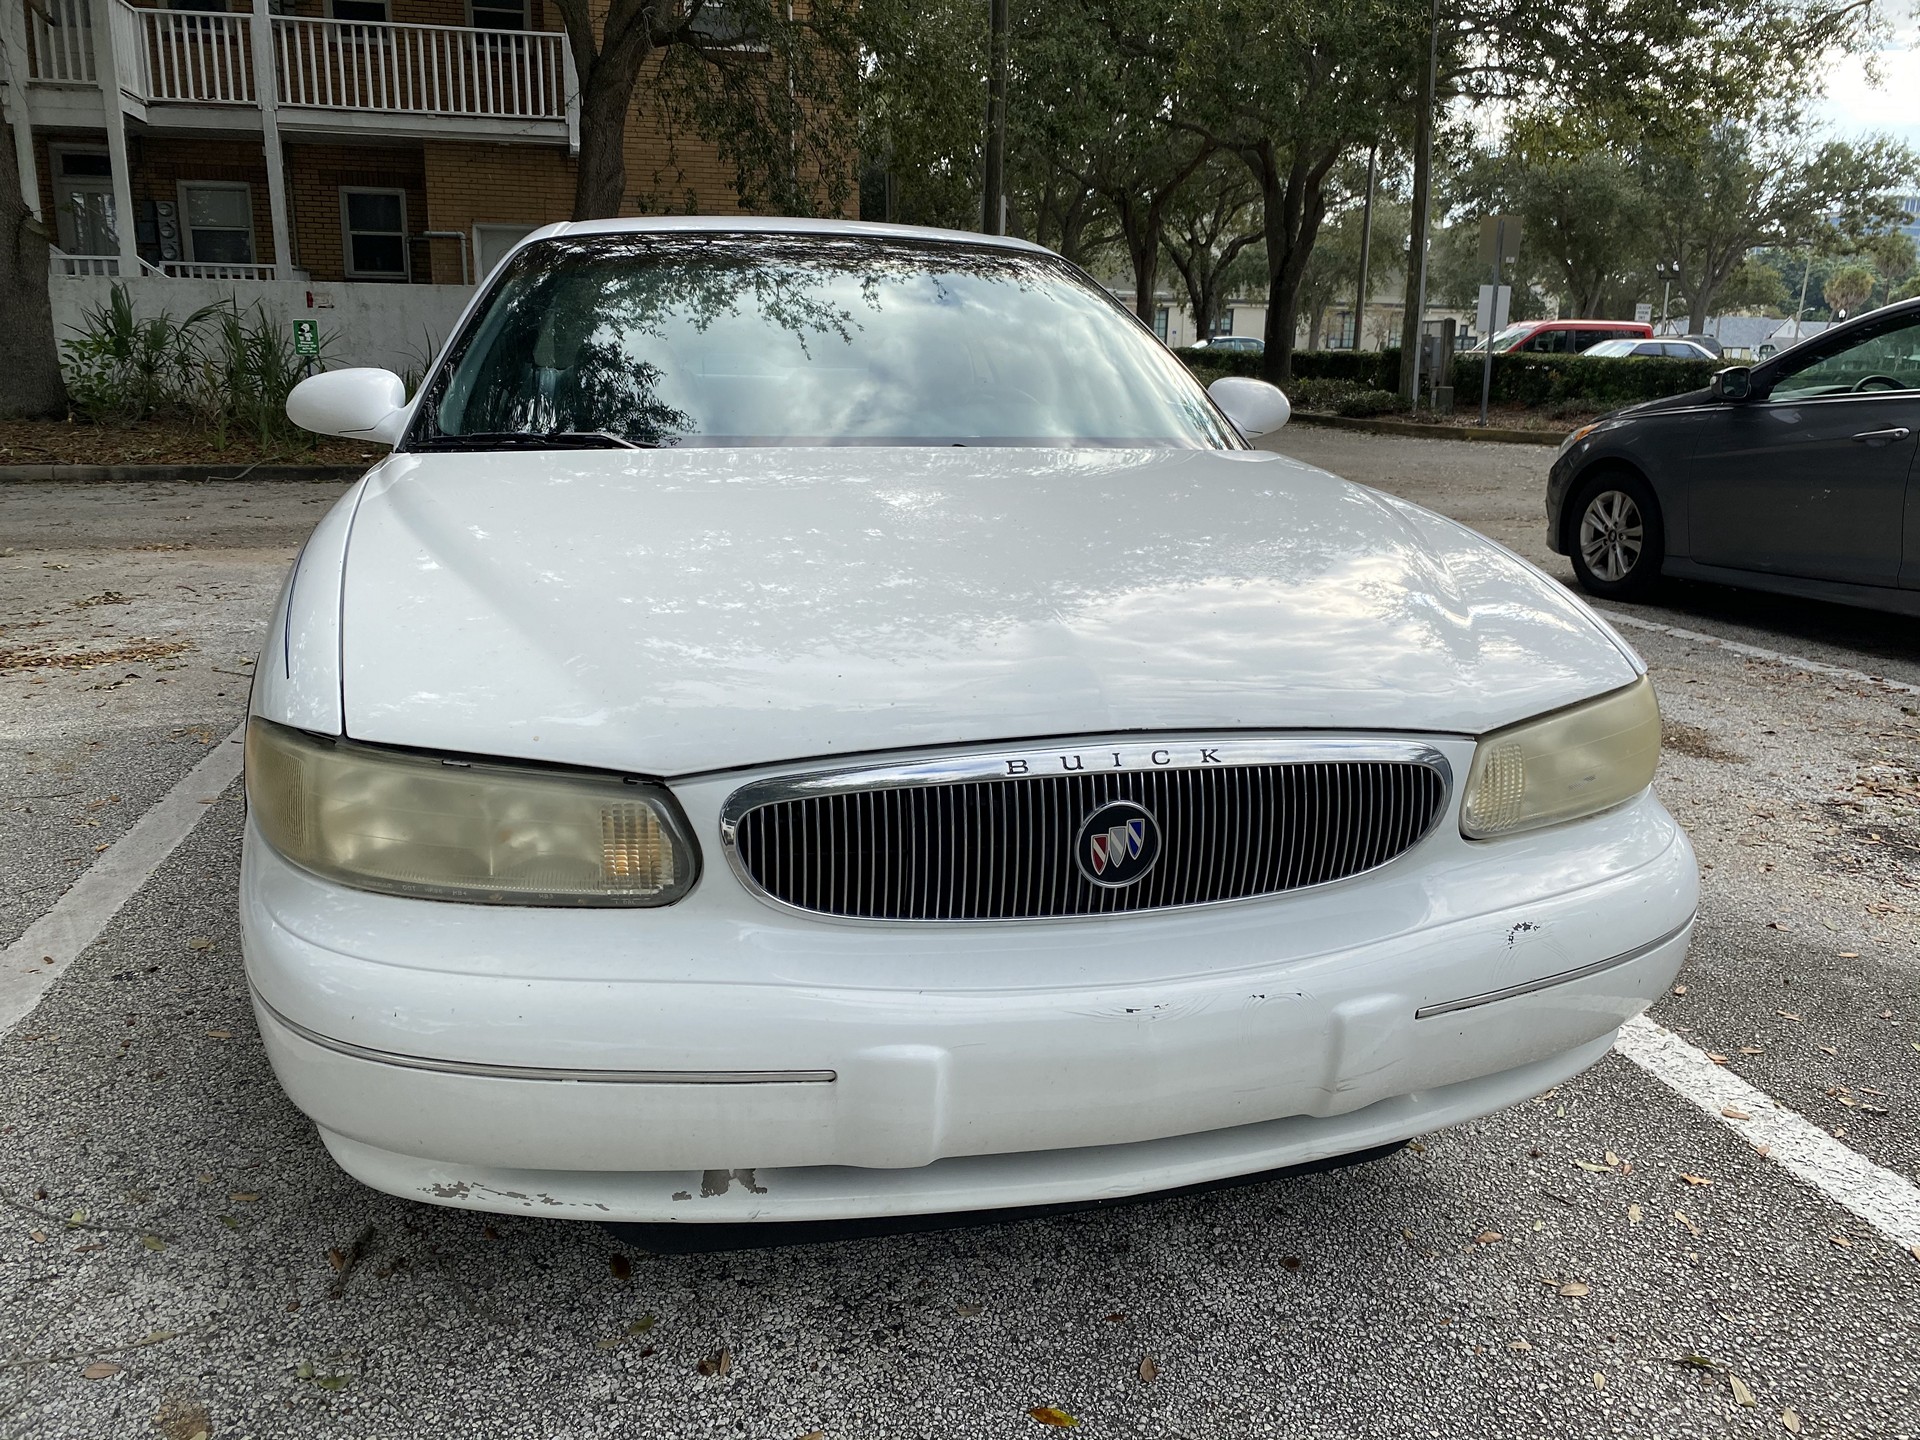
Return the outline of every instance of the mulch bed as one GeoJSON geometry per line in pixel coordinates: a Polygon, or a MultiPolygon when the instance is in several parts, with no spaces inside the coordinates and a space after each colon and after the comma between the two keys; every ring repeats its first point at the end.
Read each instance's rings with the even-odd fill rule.
{"type": "Polygon", "coordinates": [[[371,464],[385,450],[360,442],[315,436],[311,448],[282,447],[264,451],[253,437],[233,434],[224,449],[216,447],[210,434],[185,422],[164,420],[104,423],[0,420],[0,466],[57,464],[246,466],[261,463],[350,466],[371,464]]]}

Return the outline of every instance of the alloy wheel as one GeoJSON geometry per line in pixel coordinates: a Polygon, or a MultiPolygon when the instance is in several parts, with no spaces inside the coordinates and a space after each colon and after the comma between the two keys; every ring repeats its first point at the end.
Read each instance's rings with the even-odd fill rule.
{"type": "Polygon", "coordinates": [[[1638,563],[1644,547],[1644,522],[1639,508],[1632,496],[1620,490],[1603,490],[1591,499],[1581,519],[1579,535],[1580,553],[1589,571],[1602,582],[1617,583],[1631,574],[1638,563]]]}

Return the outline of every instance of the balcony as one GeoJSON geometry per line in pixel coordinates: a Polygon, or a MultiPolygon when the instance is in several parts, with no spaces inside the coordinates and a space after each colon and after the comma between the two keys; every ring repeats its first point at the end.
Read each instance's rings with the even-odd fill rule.
{"type": "MultiPolygon", "coordinates": [[[[482,30],[462,27],[275,17],[271,22],[271,94],[282,130],[328,133],[458,137],[577,144],[575,81],[563,33],[482,30]]],[[[210,129],[258,129],[260,102],[251,15],[153,9],[114,0],[109,10],[122,104],[132,116],[153,126],[210,129]]],[[[46,12],[29,9],[28,77],[38,87],[62,87],[65,96],[36,98],[36,112],[51,99],[61,121],[74,118],[75,88],[91,88],[85,104],[98,105],[98,77],[89,0],[46,0],[46,12]]]]}

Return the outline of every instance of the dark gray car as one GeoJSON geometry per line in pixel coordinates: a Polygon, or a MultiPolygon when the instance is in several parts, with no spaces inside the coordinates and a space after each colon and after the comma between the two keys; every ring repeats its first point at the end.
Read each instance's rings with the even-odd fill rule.
{"type": "Polygon", "coordinates": [[[1625,598],[1643,594],[1662,573],[1920,615],[1920,481],[1913,472],[1920,433],[1920,300],[1874,311],[1754,365],[1721,371],[1709,388],[1617,411],[1570,434],[1550,470],[1547,504],[1550,545],[1570,557],[1581,587],[1599,596],[1625,598]]]}

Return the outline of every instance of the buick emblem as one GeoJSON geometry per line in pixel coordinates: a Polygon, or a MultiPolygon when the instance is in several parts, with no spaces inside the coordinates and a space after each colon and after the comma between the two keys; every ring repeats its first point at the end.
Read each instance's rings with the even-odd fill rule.
{"type": "Polygon", "coordinates": [[[1141,880],[1154,867],[1160,852],[1160,834],[1157,822],[1146,809],[1130,801],[1112,801],[1096,810],[1083,822],[1075,841],[1074,854],[1079,870],[1090,883],[1106,888],[1122,888],[1141,880]]]}

